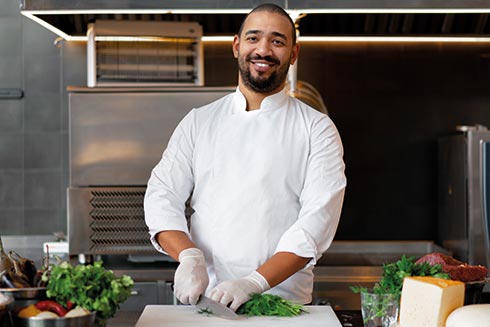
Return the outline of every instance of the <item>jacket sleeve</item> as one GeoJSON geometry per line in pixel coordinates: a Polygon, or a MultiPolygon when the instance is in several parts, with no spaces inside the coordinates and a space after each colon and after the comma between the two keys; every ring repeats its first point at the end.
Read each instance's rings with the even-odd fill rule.
{"type": "Polygon", "coordinates": [[[194,180],[192,166],[192,160],[194,145],[194,110],[191,110],[179,124],[172,135],[159,163],[153,169],[147,185],[144,202],[145,221],[149,229],[150,239],[155,248],[160,252],[166,253],[160,246],[155,238],[157,233],[167,230],[175,230],[185,232],[190,238],[187,222],[185,215],[185,204],[191,193],[194,185],[194,180]]]}
{"type": "Polygon", "coordinates": [[[331,244],[336,232],[340,217],[346,184],[345,169],[341,139],[333,122],[326,116],[312,124],[310,139],[310,150],[307,165],[304,185],[299,197],[300,209],[297,221],[282,235],[275,252],[290,252],[302,257],[312,258],[306,267],[314,265],[331,244]]]}

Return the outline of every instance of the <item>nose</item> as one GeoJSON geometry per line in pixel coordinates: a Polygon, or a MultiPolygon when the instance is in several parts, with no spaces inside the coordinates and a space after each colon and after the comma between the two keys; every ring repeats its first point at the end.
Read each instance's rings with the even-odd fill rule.
{"type": "Polygon", "coordinates": [[[257,44],[256,51],[256,53],[262,57],[267,56],[265,55],[270,55],[272,51],[271,51],[272,49],[270,45],[270,44],[266,38],[262,38],[257,44]]]}

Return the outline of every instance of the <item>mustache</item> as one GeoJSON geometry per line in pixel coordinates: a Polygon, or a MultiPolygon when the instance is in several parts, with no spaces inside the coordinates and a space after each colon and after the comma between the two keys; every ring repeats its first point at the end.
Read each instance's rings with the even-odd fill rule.
{"type": "Polygon", "coordinates": [[[264,60],[268,62],[270,62],[279,65],[280,63],[280,61],[276,58],[268,55],[266,56],[254,55],[256,56],[247,56],[247,61],[264,60]]]}

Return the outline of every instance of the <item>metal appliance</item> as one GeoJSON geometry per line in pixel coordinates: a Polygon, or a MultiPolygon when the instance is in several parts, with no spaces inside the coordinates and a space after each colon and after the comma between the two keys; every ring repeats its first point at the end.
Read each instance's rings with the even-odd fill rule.
{"type": "Polygon", "coordinates": [[[438,242],[445,248],[451,251],[456,258],[469,263],[490,266],[490,135],[490,131],[484,126],[479,125],[475,126],[459,126],[457,134],[440,137],[439,142],[438,158],[439,164],[439,177],[438,186],[439,190],[438,217],[438,242]]]}
{"type": "Polygon", "coordinates": [[[180,121],[191,109],[211,102],[235,90],[233,87],[146,88],[97,88],[69,87],[69,171],[68,206],[68,239],[70,255],[92,255],[113,254],[136,255],[157,253],[149,241],[148,231],[144,221],[143,200],[146,185],[152,169],[158,162],[174,129],[180,121]]]}
{"type": "Polygon", "coordinates": [[[88,87],[103,86],[121,86],[204,85],[203,49],[201,41],[202,31],[202,26],[196,22],[148,21],[136,21],[106,20],[102,19],[89,24],[87,31],[87,83],[88,87]]]}

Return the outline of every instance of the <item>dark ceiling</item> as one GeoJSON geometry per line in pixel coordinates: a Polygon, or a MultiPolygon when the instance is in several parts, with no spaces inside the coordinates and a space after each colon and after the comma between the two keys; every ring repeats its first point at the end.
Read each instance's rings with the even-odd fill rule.
{"type": "MultiPolygon", "coordinates": [[[[309,14],[301,18],[299,26],[301,35],[306,36],[476,36],[490,36],[490,26],[489,13],[479,13],[434,14],[426,13],[404,14],[349,14],[309,14]]],[[[235,35],[244,16],[243,14],[81,14],[59,15],[45,15],[39,14],[37,16],[68,34],[74,36],[86,35],[87,23],[100,19],[158,21],[194,21],[200,23],[203,27],[203,36],[235,35]]]]}

